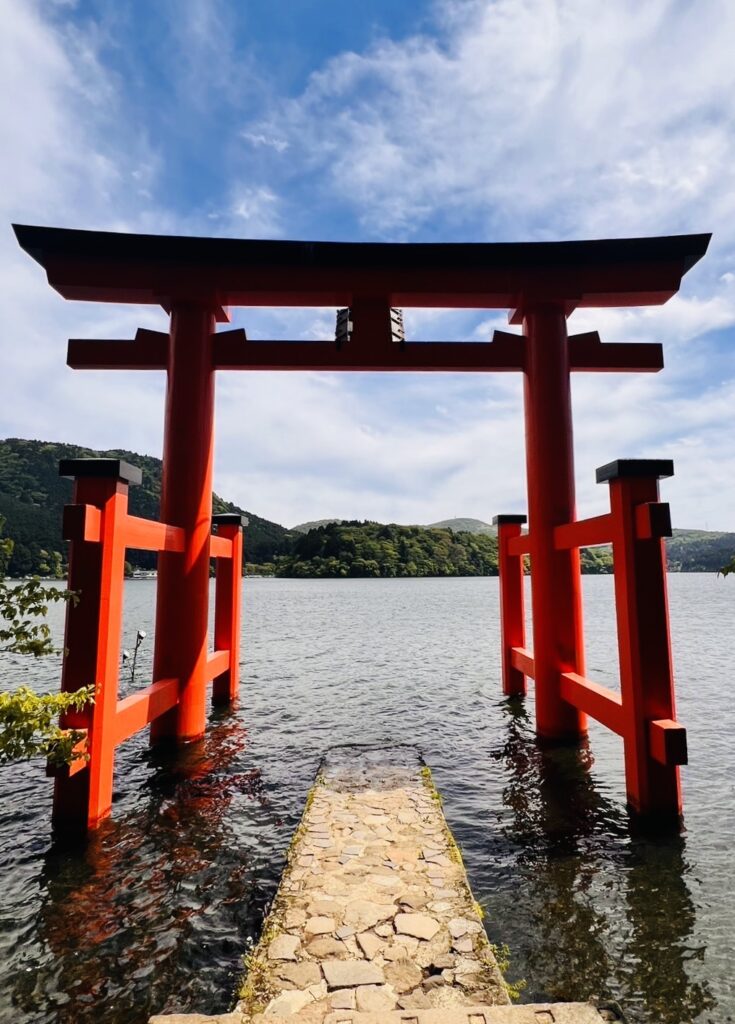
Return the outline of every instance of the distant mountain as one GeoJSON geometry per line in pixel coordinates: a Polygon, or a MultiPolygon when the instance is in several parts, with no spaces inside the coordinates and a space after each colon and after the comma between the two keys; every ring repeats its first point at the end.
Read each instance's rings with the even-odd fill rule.
{"type": "Polygon", "coordinates": [[[333,524],[341,524],[343,520],[334,518],[336,519],[323,519],[314,521],[310,521],[299,524],[291,528],[291,532],[301,534],[305,534],[312,530],[325,526],[333,524]]]}
{"type": "MultiPolygon", "coordinates": [[[[158,519],[161,483],[162,460],[125,450],[97,451],[69,444],[12,438],[0,441],[0,518],[5,520],[4,535],[14,540],[14,552],[6,568],[8,575],[19,576],[43,571],[48,558],[43,553],[64,553],[66,546],[61,536],[62,508],[72,499],[72,483],[58,476],[58,463],[63,458],[107,457],[124,459],[142,470],[142,485],[130,488],[130,510],[133,515],[158,519]]],[[[246,511],[250,523],[246,533],[245,556],[249,562],[268,562],[290,550],[293,535],[283,527],[246,511]]],[[[155,566],[155,553],[131,551],[127,553],[131,564],[144,568],[155,566]]],[[[212,510],[216,513],[245,511],[214,494],[212,510]]]]}
{"type": "MultiPolygon", "coordinates": [[[[496,535],[497,531],[495,527],[480,520],[471,518],[453,518],[429,524],[413,524],[425,529],[447,529],[455,532],[466,532],[474,534],[481,534],[496,535]]],[[[307,533],[311,530],[333,524],[343,524],[345,520],[333,518],[306,522],[292,527],[292,531],[298,533],[307,533]]]]}
{"type": "Polygon", "coordinates": [[[475,534],[481,534],[496,535],[497,531],[496,527],[477,519],[471,518],[453,518],[429,524],[429,528],[435,528],[448,529],[454,532],[467,532],[475,534]]]}

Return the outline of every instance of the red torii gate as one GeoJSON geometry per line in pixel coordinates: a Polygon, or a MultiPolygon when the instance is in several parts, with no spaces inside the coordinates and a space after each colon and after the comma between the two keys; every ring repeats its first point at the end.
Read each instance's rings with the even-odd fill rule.
{"type": "Polygon", "coordinates": [[[525,516],[499,516],[504,693],[524,693],[526,676],[535,678],[537,735],[549,742],[576,741],[585,734],[588,713],[624,737],[628,802],[639,813],[677,818],[681,811],[678,765],[686,761],[685,731],[675,720],[662,537],[670,530],[668,507],[658,502],[658,479],[674,472],[667,460],[620,460],[598,470],[598,480],[611,482],[611,513],[591,520],[576,520],[570,372],[659,371],[664,363],[660,344],[603,344],[596,332],[568,337],[566,319],[575,308],[653,305],[665,302],[678,291],[683,274],[705,254],[710,235],[590,241],[476,244],[407,244],[265,241],[159,236],[15,226],[18,242],[46,271],[50,285],[68,300],[161,305],[170,315],[169,334],[140,329],[132,341],[70,340],[67,364],[78,369],[154,369],[167,371],[161,523],[148,523],[127,515],[127,487],[140,479],[134,467],[101,461],[64,463],[61,471],[76,478],[75,505],[67,508],[66,535],[71,539],[70,586],[83,592],[79,605],[68,612],[63,689],[73,690],[94,680],[99,694],[94,708],[65,722],[88,731],[82,746],[90,754],[56,778],[55,821],[63,827],[93,827],[110,811],[114,746],[150,722],[152,741],[197,739],[205,729],[207,681],[215,679],[215,698],[233,700],[238,687],[241,524],[221,522],[213,538],[211,509],[215,370],[510,371],[523,372],[530,533],[520,533],[525,516]],[[160,551],[153,684],[122,701],[117,701],[123,557],[126,545],[160,551]],[[585,678],[579,547],[612,541],[615,564],[621,683],[620,696],[585,678]],[[216,331],[216,324],[229,322],[228,306],[341,306],[336,341],[250,341],[243,330],[216,331]],[[399,310],[404,307],[507,308],[521,335],[496,330],[489,343],[404,341],[399,310]],[[218,557],[216,651],[207,651],[209,557],[218,557]],[[522,578],[526,553],[532,564],[533,652],[525,647],[522,578]]]}

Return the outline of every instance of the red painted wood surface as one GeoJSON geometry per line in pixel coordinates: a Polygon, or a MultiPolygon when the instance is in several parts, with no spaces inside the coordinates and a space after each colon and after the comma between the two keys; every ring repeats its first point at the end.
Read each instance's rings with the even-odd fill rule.
{"type": "MultiPolygon", "coordinates": [[[[110,813],[115,748],[140,730],[176,715],[186,695],[179,676],[154,677],[155,681],[118,701],[125,550],[130,546],[160,552],[184,563],[186,558],[185,531],[181,528],[128,515],[128,481],[116,475],[99,475],[106,460],[78,460],[73,464],[88,474],[75,479],[73,504],[64,509],[65,538],[70,539],[69,588],[79,592],[79,601],[68,604],[65,634],[65,654],[62,672],[62,690],[68,693],[88,684],[95,687],[95,702],[81,711],[71,711],[63,717],[62,726],[81,730],[84,735],[75,748],[76,759],[67,767],[48,766],[48,773],[55,777],[53,820],[59,837],[75,838],[94,828],[110,813]]],[[[219,526],[220,535],[213,539],[218,572],[215,608],[216,650],[203,652],[203,686],[214,679],[213,700],[219,704],[235,701],[239,685],[239,649],[243,535],[241,523],[219,526]]]]}
{"type": "Polygon", "coordinates": [[[557,304],[527,310],[524,320],[524,332],[527,338],[527,359],[524,377],[524,396],[530,552],[532,569],[533,649],[536,691],[536,725],[539,736],[548,740],[563,741],[577,739],[586,733],[587,726],[585,713],[563,700],[560,691],[560,673],[566,670],[584,674],[582,607],[579,555],[577,550],[555,550],[554,530],[576,518],[570,373],[565,313],[557,304]]]}
{"type": "Polygon", "coordinates": [[[206,725],[207,646],[214,423],[214,375],[211,358],[211,340],[215,324],[214,312],[206,306],[183,304],[172,310],[164,433],[161,519],[182,529],[186,537],[183,554],[163,553],[159,556],[154,661],[155,677],[177,677],[181,684],[178,704],[153,724],[152,741],[175,739],[185,742],[202,736],[206,725]]]}
{"type": "Polygon", "coordinates": [[[523,556],[510,553],[510,542],[521,535],[521,522],[504,522],[502,517],[496,517],[495,521],[498,529],[498,555],[500,586],[501,648],[503,693],[509,696],[525,695],[527,691],[525,673],[514,657],[514,651],[525,648],[524,569],[523,556]]]}
{"type": "Polygon", "coordinates": [[[218,561],[216,577],[216,606],[214,628],[215,650],[227,652],[229,656],[227,665],[213,680],[213,703],[232,703],[238,698],[239,682],[242,572],[241,573],[243,535],[242,528],[233,524],[218,525],[218,539],[229,541],[232,552],[230,559],[218,561]]]}
{"type": "MultiPolygon", "coordinates": [[[[592,544],[611,543],[613,550],[620,680],[619,694],[585,677],[584,671],[567,669],[560,659],[557,664],[560,698],[572,710],[589,715],[623,738],[627,799],[631,808],[642,816],[677,822],[682,812],[679,766],[687,763],[686,729],[676,721],[663,537],[671,534],[669,506],[659,501],[659,477],[672,474],[671,464],[664,460],[622,460],[598,471],[598,480],[609,482],[611,511],[605,515],[555,526],[553,533],[555,549],[565,551],[592,544]]],[[[535,679],[539,701],[538,654],[513,643],[518,635],[516,600],[515,616],[501,616],[504,683],[506,693],[506,650],[511,650],[510,663],[513,669],[535,679]]],[[[499,561],[501,576],[501,598],[515,586],[521,554],[516,528],[499,525],[499,561]]],[[[532,590],[537,589],[538,560],[532,564],[532,590]]],[[[537,540],[530,533],[531,552],[535,552],[537,540]]]]}

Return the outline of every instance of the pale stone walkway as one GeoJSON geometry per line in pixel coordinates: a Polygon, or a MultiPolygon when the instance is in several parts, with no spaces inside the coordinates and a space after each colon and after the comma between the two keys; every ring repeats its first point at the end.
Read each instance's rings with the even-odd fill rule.
{"type": "Polygon", "coordinates": [[[257,947],[248,958],[248,970],[235,1012],[215,1018],[186,1015],[151,1018],[156,1022],[220,1020],[221,1024],[354,1024],[555,1024],[600,1024],[601,1020],[621,1020],[613,1011],[599,1011],[590,1004],[561,1004],[511,1007],[507,989],[481,923],[481,911],[472,897],[460,855],[448,829],[430,776],[412,747],[373,748],[337,747],[328,753],[291,846],[283,878],[257,947]]]}

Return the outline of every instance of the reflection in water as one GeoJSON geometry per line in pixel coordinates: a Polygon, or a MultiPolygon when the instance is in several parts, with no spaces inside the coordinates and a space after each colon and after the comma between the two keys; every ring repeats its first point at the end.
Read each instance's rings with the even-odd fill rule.
{"type": "Polygon", "coordinates": [[[525,707],[515,698],[500,705],[506,717],[506,739],[493,756],[501,763],[507,780],[501,798],[511,813],[505,820],[504,836],[514,849],[514,867],[530,913],[524,944],[523,973],[532,983],[524,998],[585,999],[595,995],[620,1000],[630,1019],[659,1024],[681,1024],[716,1006],[708,985],[689,979],[687,961],[704,953],[690,943],[696,912],[686,881],[688,870],[683,836],[649,837],[639,834],[624,808],[600,793],[590,775],[593,759],[587,742],[578,747],[542,748],[536,743],[525,707]],[[625,914],[626,925],[610,917],[625,914]]]}
{"type": "Polygon", "coordinates": [[[33,1019],[41,1011],[45,1020],[78,1022],[81,1007],[93,1004],[101,1020],[113,1005],[116,1021],[140,1021],[150,1013],[196,1002],[215,1011],[227,1009],[247,935],[257,929],[263,910],[263,894],[253,871],[261,865],[239,841],[236,850],[222,823],[232,800],[242,796],[267,817],[273,815],[263,794],[259,770],[231,774],[232,763],[246,743],[246,730],[234,719],[211,726],[205,738],[177,755],[146,754],[155,764],[155,772],[147,781],[148,797],[141,799],[136,812],[106,821],[78,856],[52,848],[44,859],[41,884],[45,895],[37,924],[38,942],[53,955],[51,971],[41,979],[33,972],[17,975],[13,1002],[33,1019]],[[230,961],[232,981],[218,996],[207,990],[207,972],[224,961],[230,961]],[[216,924],[208,920],[207,891],[225,876],[230,894],[223,893],[216,924]]]}

